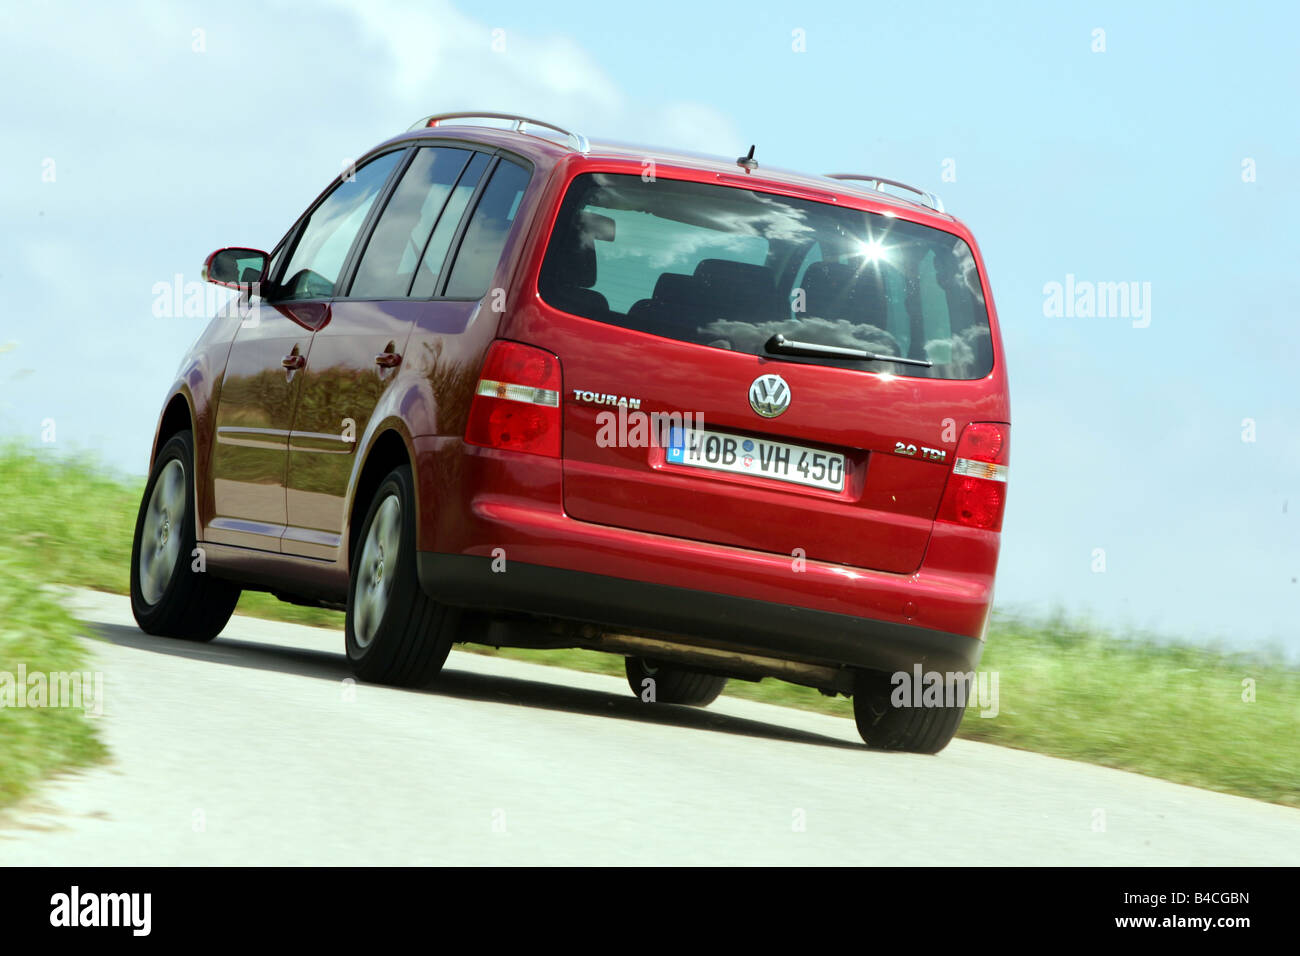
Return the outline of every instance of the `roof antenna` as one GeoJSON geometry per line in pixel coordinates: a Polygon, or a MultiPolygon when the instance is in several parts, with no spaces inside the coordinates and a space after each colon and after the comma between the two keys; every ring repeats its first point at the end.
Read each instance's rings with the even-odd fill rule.
{"type": "Polygon", "coordinates": [[[747,155],[737,158],[736,163],[748,173],[758,168],[758,164],[754,158],[755,145],[751,145],[747,155]]]}

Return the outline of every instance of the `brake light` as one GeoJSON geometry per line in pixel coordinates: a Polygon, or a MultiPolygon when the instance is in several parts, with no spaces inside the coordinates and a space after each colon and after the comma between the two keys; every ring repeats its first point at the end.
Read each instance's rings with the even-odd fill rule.
{"type": "Polygon", "coordinates": [[[497,340],[489,347],[471,405],[465,439],[469,444],[534,453],[559,458],[561,451],[561,369],[558,357],[545,350],[505,340],[497,340]]]}
{"type": "Polygon", "coordinates": [[[1007,486],[1009,425],[979,422],[968,424],[961,435],[952,472],[949,477],[936,519],[991,531],[1000,531],[1004,512],[1007,486]]]}

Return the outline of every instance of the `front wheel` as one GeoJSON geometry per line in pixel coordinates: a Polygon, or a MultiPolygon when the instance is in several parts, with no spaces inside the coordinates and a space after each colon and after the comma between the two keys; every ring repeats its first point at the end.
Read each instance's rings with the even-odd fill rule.
{"type": "Polygon", "coordinates": [[[360,531],[351,566],[345,630],[346,653],[353,671],[361,680],[407,687],[424,687],[438,675],[449,653],[460,619],[460,611],[430,599],[419,586],[417,570],[414,485],[410,468],[403,465],[391,472],[377,488],[360,531]]]}
{"type": "Polygon", "coordinates": [[[133,614],[141,630],[151,634],[197,641],[209,641],[223,631],[241,595],[239,588],[206,572],[206,565],[197,553],[195,534],[192,432],[185,430],[174,435],[161,449],[145,489],[134,532],[130,573],[130,591],[133,614]]]}
{"type": "Polygon", "coordinates": [[[935,754],[944,749],[955,735],[965,713],[965,700],[927,704],[908,694],[896,693],[889,674],[863,670],[856,676],[853,699],[855,721],[862,740],[873,749],[935,754]]]}
{"type": "Polygon", "coordinates": [[[658,664],[634,657],[629,657],[624,660],[627,679],[631,690],[644,701],[699,706],[706,706],[716,700],[727,684],[728,678],[696,671],[675,664],[658,664]]]}

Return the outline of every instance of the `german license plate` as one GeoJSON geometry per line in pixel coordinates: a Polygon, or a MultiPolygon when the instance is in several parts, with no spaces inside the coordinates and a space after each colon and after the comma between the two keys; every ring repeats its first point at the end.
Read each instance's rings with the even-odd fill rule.
{"type": "Polygon", "coordinates": [[[667,463],[730,473],[750,475],[832,491],[842,491],[844,487],[846,464],[845,456],[799,445],[729,434],[707,429],[672,428],[665,458],[667,463]]]}

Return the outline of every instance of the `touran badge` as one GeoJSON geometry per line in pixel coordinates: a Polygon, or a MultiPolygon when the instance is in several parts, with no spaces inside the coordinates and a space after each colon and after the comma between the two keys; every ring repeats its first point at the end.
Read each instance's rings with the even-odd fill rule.
{"type": "Polygon", "coordinates": [[[791,393],[789,385],[781,376],[774,374],[765,374],[755,379],[749,388],[749,401],[752,408],[759,415],[766,418],[774,418],[782,414],[790,405],[791,393]]]}

